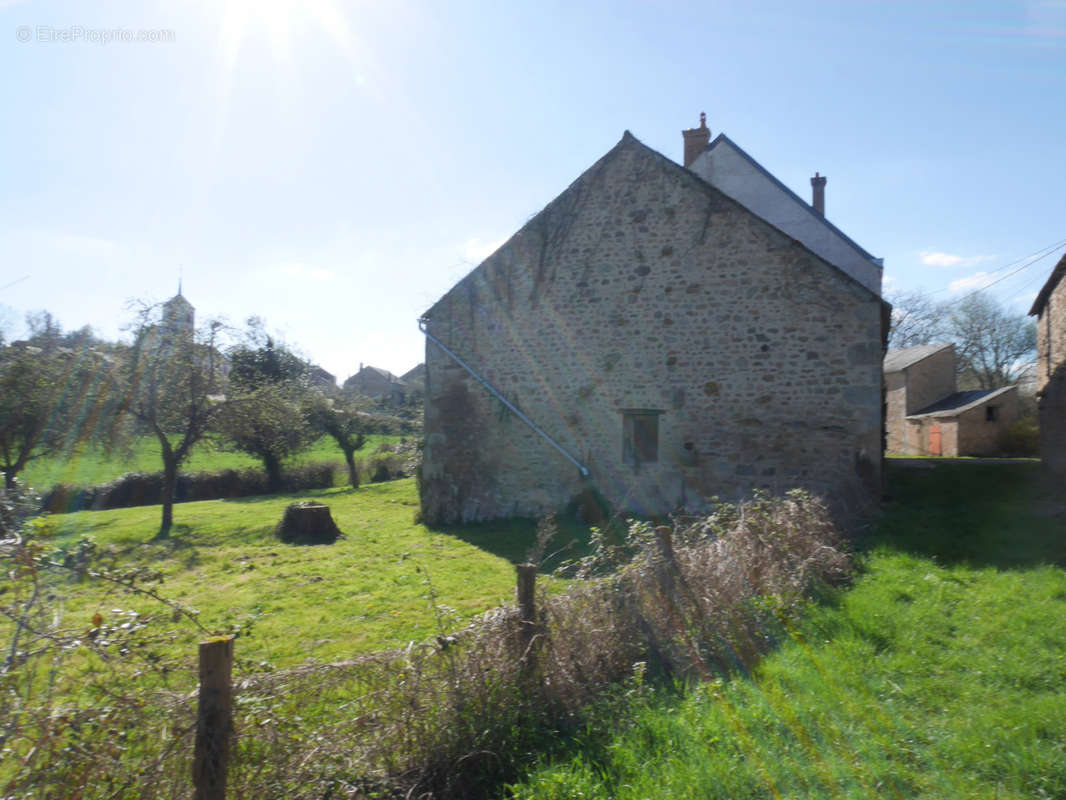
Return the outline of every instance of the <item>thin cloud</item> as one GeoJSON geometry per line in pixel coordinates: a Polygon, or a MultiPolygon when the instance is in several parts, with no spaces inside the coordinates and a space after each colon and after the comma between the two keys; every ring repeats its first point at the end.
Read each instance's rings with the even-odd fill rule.
{"type": "Polygon", "coordinates": [[[996,258],[989,255],[973,256],[969,257],[936,251],[921,251],[919,255],[921,263],[926,266],[945,267],[949,268],[956,267],[970,267],[996,258]]]}
{"type": "Polygon", "coordinates": [[[983,271],[980,271],[974,274],[951,282],[948,287],[950,292],[957,292],[969,290],[981,289],[991,284],[995,279],[994,275],[983,271]]]}

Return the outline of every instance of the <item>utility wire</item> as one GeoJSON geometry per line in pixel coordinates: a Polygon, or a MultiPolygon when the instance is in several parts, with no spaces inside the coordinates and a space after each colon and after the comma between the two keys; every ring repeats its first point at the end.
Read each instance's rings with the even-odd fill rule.
{"type": "MultiPolygon", "coordinates": [[[[983,286],[973,290],[959,299],[971,297],[1021,272],[1046,258],[1057,250],[1066,247],[1066,238],[1058,242],[1043,248],[1010,263],[991,273],[996,274],[1029,259],[1033,259],[1007,274],[983,286]]],[[[950,290],[950,286],[928,293],[937,294],[950,290]]]]}
{"type": "Polygon", "coordinates": [[[2,291],[12,287],[28,279],[31,275],[26,275],[0,287],[0,291],[2,291]]]}

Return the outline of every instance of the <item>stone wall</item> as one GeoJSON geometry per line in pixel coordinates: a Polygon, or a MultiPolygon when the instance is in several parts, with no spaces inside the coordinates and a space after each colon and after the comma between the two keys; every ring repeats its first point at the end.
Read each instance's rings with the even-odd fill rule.
{"type": "Polygon", "coordinates": [[[906,375],[905,371],[889,372],[884,375],[885,387],[885,399],[886,453],[907,453],[916,452],[907,449],[907,434],[908,426],[906,421],[907,411],[906,375]]]}
{"type": "Polygon", "coordinates": [[[623,141],[426,313],[427,331],[460,356],[591,471],[588,479],[428,339],[423,513],[430,523],[542,514],[562,507],[584,488],[593,487],[614,507],[650,514],[705,507],[712,495],[732,500],[760,486],[777,492],[798,486],[812,489],[845,506],[868,500],[881,488],[881,304],[878,298],[751,213],[627,134],[623,141]],[[623,419],[626,408],[658,412],[657,461],[636,464],[623,460],[623,419]]]}
{"type": "Polygon", "coordinates": [[[1041,443],[1041,457],[1045,467],[1066,480],[1066,279],[1061,279],[1048,298],[1038,319],[1038,389],[1041,443]]]}
{"type": "Polygon", "coordinates": [[[890,453],[925,455],[925,440],[917,429],[908,424],[906,417],[919,411],[955,392],[954,349],[951,345],[901,370],[886,374],[886,449],[890,453]]]}
{"type": "Polygon", "coordinates": [[[1001,454],[1003,439],[1018,416],[1018,391],[1013,386],[1009,391],[1002,393],[991,400],[966,411],[959,415],[959,441],[958,456],[996,456],[1001,454]],[[991,406],[997,407],[997,420],[987,421],[987,409],[991,406]]]}
{"type": "Polygon", "coordinates": [[[905,449],[900,452],[908,455],[954,457],[958,455],[958,448],[959,432],[956,418],[948,417],[927,417],[914,420],[907,420],[905,426],[905,449]],[[934,453],[930,446],[930,431],[938,428],[941,436],[940,453],[934,453]]]}
{"type": "Polygon", "coordinates": [[[955,392],[956,388],[954,346],[949,346],[906,368],[907,402],[907,414],[914,414],[955,392]]]}
{"type": "MultiPolygon", "coordinates": [[[[873,292],[881,294],[882,266],[855,244],[826,224],[826,219],[805,202],[792,194],[759,168],[726,136],[718,139],[694,161],[692,170],[713,185],[789,235],[829,262],[837,265],[873,292]]],[[[829,211],[832,218],[832,199],[830,195],[829,211]]]]}

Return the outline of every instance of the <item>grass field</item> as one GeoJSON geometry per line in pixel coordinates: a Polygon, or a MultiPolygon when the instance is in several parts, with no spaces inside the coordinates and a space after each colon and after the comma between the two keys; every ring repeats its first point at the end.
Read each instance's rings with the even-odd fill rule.
{"type": "MultiPolygon", "coordinates": [[[[86,486],[104,484],[127,472],[158,472],[162,470],[161,451],[157,440],[153,437],[139,437],[126,451],[108,453],[97,447],[86,447],[72,454],[34,460],[19,476],[23,484],[43,491],[58,483],[86,486]]],[[[211,472],[261,466],[258,460],[244,453],[223,451],[208,440],[198,444],[183,468],[183,472],[211,472]]],[[[292,459],[292,464],[327,461],[337,461],[341,466],[337,481],[346,480],[343,470],[344,456],[330,437],[322,437],[311,448],[292,459]]],[[[382,443],[398,441],[400,437],[388,435],[371,435],[356,456],[357,460],[374,453],[382,443]]]]}
{"type": "MultiPolygon", "coordinates": [[[[510,795],[522,798],[1049,798],[1066,798],[1066,498],[1052,490],[1036,488],[1037,465],[962,463],[889,466],[891,501],[859,541],[860,571],[851,587],[825,591],[790,627],[780,646],[748,675],[728,675],[691,687],[624,686],[603,708],[582,715],[577,734],[559,743],[510,795]]],[[[244,693],[246,748],[268,748],[271,735],[291,744],[347,724],[352,687],[338,683],[326,694],[315,681],[294,701],[286,670],[310,659],[327,662],[427,639],[513,597],[514,562],[525,559],[536,537],[533,522],[513,521],[431,530],[413,522],[417,502],[413,480],[331,490],[306,495],[178,504],[172,539],[154,543],[159,507],[52,516],[50,544],[68,548],[88,534],[124,568],[140,565],[162,570],[162,594],[196,608],[212,630],[252,620],[251,634],[235,642],[243,677],[260,661],[280,669],[265,676],[283,688],[244,693]],[[328,503],[346,538],[326,547],[283,546],[271,534],[287,502],[311,496],[328,503]],[[270,715],[262,736],[249,733],[258,704],[270,715]]],[[[119,593],[102,596],[97,583],[54,584],[65,625],[88,627],[97,612],[110,624],[131,607],[158,614],[160,606],[119,593]]],[[[192,659],[200,633],[190,629],[165,645],[192,659]]],[[[574,541],[581,555],[588,531],[565,526],[560,539],[574,541]]],[[[185,693],[194,686],[195,670],[187,667],[171,687],[185,693]]],[[[290,763],[265,751],[244,763],[290,763]]]]}
{"type": "Polygon", "coordinates": [[[621,709],[622,731],[589,737],[568,760],[545,764],[513,792],[519,798],[1019,798],[1064,798],[1066,791],[1066,502],[1060,493],[1035,489],[1035,464],[953,464],[927,469],[896,467],[890,472],[893,501],[864,546],[863,571],[852,588],[828,595],[750,679],[723,679],[687,691],[643,694],[621,709]]]}
{"type": "MultiPolygon", "coordinates": [[[[438,632],[438,624],[456,628],[466,619],[513,598],[515,576],[512,562],[524,558],[535,537],[535,525],[517,520],[499,526],[469,525],[436,532],[414,522],[418,499],[412,479],[290,496],[185,503],[175,506],[175,525],[169,540],[151,541],[159,526],[159,506],[66,514],[50,518],[56,544],[69,549],[79,536],[92,536],[101,550],[114,549],[123,568],[142,565],[163,571],[162,595],[199,610],[204,624],[213,629],[235,622],[252,622],[252,635],[239,641],[240,656],[284,667],[310,658],[325,661],[416,642],[438,632]],[[283,545],[272,534],[288,502],[312,497],[328,504],[344,538],[328,546],[283,545]],[[453,609],[438,622],[435,603],[453,609]]],[[[96,586],[65,585],[67,615],[89,621],[97,611],[107,616],[113,607],[160,611],[149,599],[133,602],[126,596],[103,597],[96,586]]],[[[174,644],[194,651],[194,631],[188,640],[174,644]]]]}

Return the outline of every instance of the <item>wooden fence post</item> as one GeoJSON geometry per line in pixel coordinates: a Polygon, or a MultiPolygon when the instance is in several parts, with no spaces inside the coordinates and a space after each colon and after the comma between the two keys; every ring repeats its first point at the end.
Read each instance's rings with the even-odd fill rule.
{"type": "Polygon", "coordinates": [[[676,558],[673,547],[672,538],[672,529],[668,526],[660,526],[655,528],[655,532],[662,556],[667,563],[672,567],[676,565],[676,558]]]}
{"type": "Polygon", "coordinates": [[[520,626],[519,639],[523,654],[523,658],[528,661],[532,661],[532,654],[530,649],[536,634],[535,586],[537,569],[536,565],[527,563],[517,565],[517,600],[519,612],[520,626]]]}
{"type": "Polygon", "coordinates": [[[232,731],[232,688],[231,681],[234,647],[233,636],[213,638],[199,644],[199,684],[198,715],[193,768],[194,800],[225,800],[226,774],[230,738],[232,731]]]}

